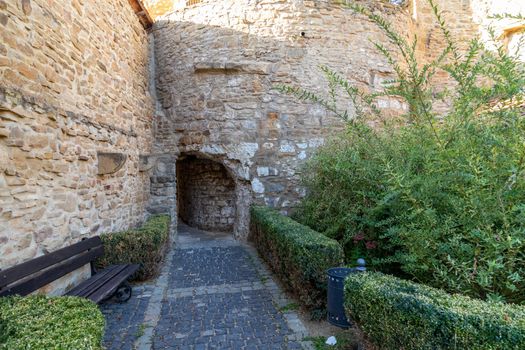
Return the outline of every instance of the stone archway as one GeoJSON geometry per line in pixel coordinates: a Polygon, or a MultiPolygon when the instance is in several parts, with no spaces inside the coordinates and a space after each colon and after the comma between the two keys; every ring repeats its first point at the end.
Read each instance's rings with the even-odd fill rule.
{"type": "MultiPolygon", "coordinates": [[[[246,240],[249,232],[249,211],[252,200],[251,184],[248,177],[246,168],[238,161],[199,152],[190,151],[179,155],[167,154],[159,154],[150,156],[146,163],[151,163],[152,173],[150,177],[150,202],[147,209],[149,213],[168,213],[172,216],[173,228],[175,229],[178,216],[182,216],[183,221],[211,231],[215,230],[233,232],[235,239],[246,240]],[[208,197],[210,207],[216,205],[215,213],[220,211],[216,208],[221,206],[220,217],[225,216],[227,220],[219,220],[219,225],[215,226],[209,222],[203,224],[195,218],[191,218],[189,210],[194,205],[196,200],[201,199],[200,206],[205,196],[209,196],[210,192],[218,191],[216,198],[225,195],[227,205],[213,201],[208,197]],[[204,181],[216,178],[221,185],[220,191],[211,185],[214,181],[204,181]],[[211,190],[207,192],[199,190],[196,186],[199,182],[211,190]],[[199,164],[210,170],[211,174],[206,174],[206,170],[191,170],[197,168],[199,164]],[[233,226],[231,222],[231,211],[225,208],[229,206],[233,208],[233,226]],[[191,192],[202,193],[204,197],[192,196],[191,192]],[[197,181],[192,181],[192,176],[198,175],[201,179],[197,181]]],[[[195,212],[199,212],[198,202],[195,212]]],[[[211,223],[218,222],[214,219],[211,223]]],[[[219,216],[214,214],[214,218],[219,216]]],[[[202,218],[207,218],[203,214],[202,218]]]]}
{"type": "Polygon", "coordinates": [[[234,233],[237,219],[236,182],[232,175],[223,164],[207,158],[199,157],[195,155],[183,155],[178,158],[176,166],[177,172],[177,198],[178,218],[190,226],[209,231],[234,233]]]}

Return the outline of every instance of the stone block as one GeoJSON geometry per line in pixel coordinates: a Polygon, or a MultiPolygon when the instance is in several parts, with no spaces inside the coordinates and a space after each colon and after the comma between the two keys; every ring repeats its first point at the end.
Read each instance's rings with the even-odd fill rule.
{"type": "Polygon", "coordinates": [[[140,155],[139,158],[139,171],[144,172],[151,170],[155,166],[157,159],[155,156],[149,155],[140,155]]]}
{"type": "Polygon", "coordinates": [[[97,174],[100,175],[112,174],[115,173],[123,167],[127,159],[126,155],[122,153],[115,153],[97,152],[98,166],[98,170],[97,174]]]}

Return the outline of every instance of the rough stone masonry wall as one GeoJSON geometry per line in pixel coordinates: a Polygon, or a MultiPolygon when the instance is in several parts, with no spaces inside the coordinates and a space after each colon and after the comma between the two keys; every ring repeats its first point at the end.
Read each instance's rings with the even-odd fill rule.
{"type": "MultiPolygon", "coordinates": [[[[152,102],[148,92],[148,54],[147,35],[127,0],[54,1],[38,0],[0,0],[0,268],[4,268],[99,233],[124,229],[142,221],[149,196],[148,174],[139,170],[139,154],[149,153],[152,142],[152,102]],[[125,153],[126,163],[117,173],[99,176],[97,152],[125,153]]],[[[66,278],[46,289],[58,292],[72,279],[66,278]]]]}
{"type": "MultiPolygon", "coordinates": [[[[465,50],[473,38],[480,38],[488,49],[495,49],[495,44],[500,46],[505,40],[505,32],[510,29],[515,28],[518,24],[522,24],[522,21],[510,19],[498,20],[491,18],[494,14],[525,14],[525,2],[521,0],[433,0],[443,14],[443,17],[454,41],[460,50],[465,50]],[[489,26],[496,32],[496,43],[492,40],[489,34],[489,26]]],[[[445,40],[428,0],[410,0],[408,4],[411,15],[411,19],[407,22],[410,35],[417,35],[419,40],[417,47],[418,59],[422,62],[428,62],[441,54],[446,44],[445,40]]],[[[451,80],[447,73],[440,71],[436,76],[433,82],[434,87],[438,91],[451,86],[451,80]]],[[[448,105],[444,104],[445,110],[448,105]]]]}
{"type": "MultiPolygon", "coordinates": [[[[154,27],[158,97],[167,114],[157,120],[156,147],[167,152],[200,155],[223,163],[235,176],[237,197],[242,197],[239,192],[248,189],[256,200],[286,212],[295,205],[304,192],[299,183],[300,165],[332,134],[343,128],[344,123],[316,105],[299,101],[292,97],[284,96],[271,88],[277,84],[295,84],[317,91],[326,91],[326,82],[318,68],[322,63],[338,71],[358,86],[371,90],[380,89],[382,81],[392,77],[392,71],[384,58],[379,55],[368,39],[386,41],[383,35],[368,21],[329,1],[272,0],[262,1],[205,0],[192,6],[178,6],[174,12],[158,18],[154,27]]],[[[376,3],[403,32],[408,14],[406,8],[376,3]]],[[[397,114],[405,107],[397,99],[381,100],[382,109],[397,114]]],[[[249,200],[237,206],[238,215],[243,215],[249,205],[249,200]]],[[[237,235],[246,236],[246,222],[241,220],[237,235]]]]}
{"type": "Polygon", "coordinates": [[[505,13],[525,15],[525,1],[521,0],[508,0],[504,1],[490,0],[472,0],[473,16],[475,22],[480,24],[481,37],[487,42],[491,42],[489,30],[489,25],[494,31],[496,36],[504,41],[507,41],[507,48],[512,54],[517,53],[521,60],[525,62],[525,48],[522,46],[520,50],[516,51],[519,47],[520,40],[525,40],[525,26],[523,20],[508,18],[497,20],[490,18],[497,14],[505,14],[505,13]]]}
{"type": "Polygon", "coordinates": [[[224,167],[220,163],[205,159],[201,159],[189,156],[177,162],[177,184],[178,212],[181,219],[191,226],[210,231],[228,232],[232,232],[234,227],[236,213],[235,208],[235,183],[224,167]]]}

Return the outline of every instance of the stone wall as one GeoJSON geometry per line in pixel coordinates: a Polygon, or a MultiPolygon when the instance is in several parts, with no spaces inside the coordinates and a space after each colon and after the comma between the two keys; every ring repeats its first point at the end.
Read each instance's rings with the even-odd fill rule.
{"type": "Polygon", "coordinates": [[[178,209],[179,217],[186,223],[191,226],[210,231],[219,232],[233,232],[236,214],[235,205],[235,185],[234,181],[228,173],[225,167],[219,163],[206,159],[200,159],[193,156],[190,156],[181,158],[177,163],[177,179],[178,209]]]}
{"type": "MultiPolygon", "coordinates": [[[[278,84],[297,85],[325,95],[329,88],[318,66],[325,65],[338,72],[356,86],[366,91],[380,91],[384,81],[394,77],[392,68],[370,41],[380,42],[395,55],[387,37],[370,21],[339,5],[340,1],[314,0],[218,1],[151,1],[147,4],[154,10],[157,21],[153,29],[157,67],[157,92],[165,114],[157,120],[157,147],[174,154],[190,152],[222,162],[235,176],[237,180],[249,185],[254,199],[288,213],[304,193],[298,181],[302,163],[315,152],[316,148],[344,127],[344,123],[317,105],[300,101],[271,89],[278,84]]],[[[378,0],[356,0],[389,19],[394,29],[410,40],[418,35],[417,55],[421,62],[428,62],[441,53],[447,43],[427,0],[406,1],[402,6],[378,0]]],[[[435,0],[461,50],[480,30],[479,23],[473,19],[473,10],[478,0],[435,0]]],[[[405,112],[407,107],[401,100],[383,97],[377,102],[385,117],[405,112]]],[[[446,74],[438,72],[433,83],[438,92],[451,82],[446,74]]],[[[351,101],[340,95],[340,107],[354,113],[351,101]]],[[[438,105],[436,111],[446,110],[448,105],[438,105]]]]}
{"type": "Polygon", "coordinates": [[[522,61],[525,61],[525,49],[523,46],[519,51],[519,41],[525,37],[525,25],[523,21],[508,18],[499,20],[495,20],[490,17],[496,14],[505,14],[505,13],[525,15],[525,2],[521,0],[509,0],[505,1],[489,0],[472,0],[473,16],[474,22],[480,24],[480,34],[485,41],[490,42],[491,40],[488,28],[490,25],[493,29],[497,38],[502,39],[507,48],[513,53],[517,52],[522,61]]]}
{"type": "MultiPolygon", "coordinates": [[[[138,156],[151,151],[153,105],[148,90],[148,54],[147,35],[127,0],[76,0],[60,2],[40,0],[0,0],[0,268],[5,268],[96,234],[124,229],[142,222],[149,197],[149,174],[141,169],[138,156]],[[118,172],[100,175],[99,162],[103,162],[100,152],[122,153],[125,162],[118,172]]],[[[71,279],[67,278],[47,288],[59,292],[71,279]]]]}
{"type": "MultiPolygon", "coordinates": [[[[277,0],[241,2],[232,0],[204,1],[191,6],[179,5],[170,14],[158,17],[153,29],[157,67],[157,87],[158,97],[166,114],[156,120],[156,140],[158,148],[168,152],[198,154],[221,163],[231,171],[237,181],[248,186],[255,200],[277,208],[286,213],[296,205],[303,192],[299,182],[300,165],[329,137],[344,127],[343,122],[315,104],[305,103],[271,89],[278,84],[299,85],[321,93],[328,88],[318,65],[327,65],[339,72],[361,88],[371,91],[380,89],[383,81],[392,77],[392,71],[384,58],[378,53],[368,39],[387,41],[384,37],[368,20],[352,15],[350,11],[328,1],[281,1],[277,0]]],[[[385,13],[403,33],[407,32],[405,21],[410,17],[408,8],[385,4],[373,3],[385,13]]],[[[397,99],[383,99],[379,104],[386,113],[400,113],[406,107],[397,99]]],[[[342,106],[353,111],[351,103],[341,95],[342,106]]],[[[241,203],[237,210],[241,211],[250,203],[241,203]]],[[[237,230],[240,236],[246,235],[246,230],[237,230]]]]}
{"type": "MultiPolygon", "coordinates": [[[[443,13],[443,17],[454,41],[460,50],[466,49],[473,38],[480,38],[487,48],[495,50],[495,46],[505,43],[506,35],[525,32],[523,21],[508,19],[501,20],[490,18],[496,14],[525,14],[525,2],[521,0],[509,0],[505,1],[493,0],[433,0],[443,13]],[[495,30],[496,42],[493,41],[489,34],[489,27],[495,30]]],[[[436,21],[435,16],[427,0],[411,0],[408,5],[412,17],[407,23],[409,27],[409,34],[418,36],[419,42],[417,48],[419,59],[423,62],[428,62],[438,56],[446,45],[442,31],[436,21]]],[[[434,83],[439,91],[450,84],[450,78],[443,72],[438,72],[434,83]]],[[[518,40],[518,36],[515,36],[510,44],[508,48],[512,50],[512,44],[518,40]]],[[[522,56],[525,61],[525,50],[522,50],[522,56]]]]}
{"type": "MultiPolygon", "coordinates": [[[[382,42],[391,50],[388,40],[371,22],[337,4],[342,1],[316,0],[185,1],[144,0],[157,20],[149,40],[127,0],[74,0],[59,3],[49,0],[0,0],[0,197],[0,268],[4,268],[91,235],[122,229],[139,223],[147,212],[176,212],[177,160],[180,154],[213,160],[224,167],[234,182],[233,196],[235,215],[233,231],[236,237],[247,237],[249,216],[248,207],[253,200],[275,207],[285,213],[291,211],[304,193],[299,182],[301,166],[327,139],[344,128],[344,122],[316,105],[285,96],[272,88],[279,84],[296,85],[324,94],[329,89],[318,65],[327,65],[365,91],[380,91],[384,81],[393,77],[393,70],[369,40],[382,42]],[[123,154],[124,165],[114,173],[100,174],[103,152],[123,154]],[[153,63],[147,56],[157,56],[153,63]]],[[[381,0],[357,0],[386,16],[405,37],[419,36],[418,55],[424,62],[432,59],[445,44],[426,0],[413,0],[400,7],[381,0]]],[[[452,30],[453,37],[465,45],[487,20],[482,11],[498,9],[496,0],[436,0],[452,30]]],[[[396,115],[407,110],[403,102],[393,98],[382,98],[378,104],[386,115],[396,115]]],[[[339,106],[353,114],[354,105],[341,94],[339,106]]],[[[442,74],[435,79],[438,87],[449,83],[442,74]]],[[[231,215],[220,211],[227,224],[231,225],[231,215]]],[[[520,0],[511,0],[512,4],[522,5],[520,0]]],[[[218,217],[216,207],[210,217],[218,217]]]]}

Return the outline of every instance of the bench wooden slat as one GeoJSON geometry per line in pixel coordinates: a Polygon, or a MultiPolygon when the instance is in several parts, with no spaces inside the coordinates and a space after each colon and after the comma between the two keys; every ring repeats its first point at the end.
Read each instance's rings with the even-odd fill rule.
{"type": "Polygon", "coordinates": [[[92,294],[85,297],[97,303],[99,303],[114,292],[120,284],[127,280],[131,275],[139,269],[140,265],[127,265],[123,270],[116,275],[110,280],[108,281],[92,294]]]}
{"type": "MultiPolygon", "coordinates": [[[[52,267],[38,275],[27,280],[14,284],[8,288],[1,290],[0,288],[0,296],[4,296],[16,294],[24,296],[50,283],[72,271],[73,271],[85,265],[103,254],[103,246],[99,246],[79,255],[69,261],[52,267]]],[[[70,247],[64,248],[69,249],[70,247]]]]}
{"type": "Polygon", "coordinates": [[[106,268],[89,279],[83,282],[79,285],[66,294],[75,296],[84,297],[91,294],[102,285],[123,270],[127,265],[113,265],[107,268],[106,268]]]}
{"type": "Polygon", "coordinates": [[[115,268],[115,266],[110,266],[100,271],[94,275],[89,279],[82,282],[66,293],[66,295],[76,296],[80,296],[84,291],[85,289],[90,287],[91,284],[95,283],[100,280],[101,280],[108,274],[112,272],[115,268]]]}
{"type": "MultiPolygon", "coordinates": [[[[16,281],[24,278],[63,261],[81,253],[87,250],[102,246],[102,242],[99,236],[96,236],[66,247],[60,249],[56,251],[36,258],[7,269],[0,271],[0,289],[16,281]]],[[[102,249],[96,251],[101,255],[92,255],[95,259],[103,254],[102,249]]]]}

